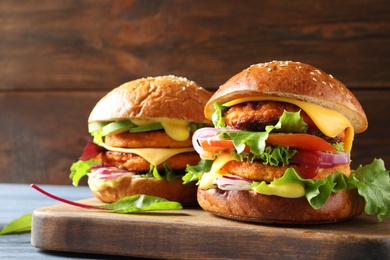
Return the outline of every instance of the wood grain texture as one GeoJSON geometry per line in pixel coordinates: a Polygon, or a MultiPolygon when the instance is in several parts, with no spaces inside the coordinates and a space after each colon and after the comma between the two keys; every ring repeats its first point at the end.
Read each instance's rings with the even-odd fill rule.
{"type": "Polygon", "coordinates": [[[388,129],[390,122],[386,114],[390,109],[390,76],[388,72],[390,43],[390,5],[388,1],[382,0],[327,1],[206,1],[142,0],[124,1],[85,0],[54,1],[2,0],[0,4],[0,170],[0,182],[68,184],[69,166],[78,158],[89,135],[86,123],[89,113],[94,105],[106,92],[127,81],[142,77],[172,74],[186,77],[213,91],[232,76],[252,64],[276,59],[301,61],[319,67],[345,83],[361,101],[369,120],[369,129],[364,133],[356,136],[353,154],[353,166],[371,162],[373,157],[382,157],[388,165],[390,161],[388,129]]]}
{"type": "Polygon", "coordinates": [[[146,76],[173,74],[190,78],[207,88],[216,88],[231,76],[252,64],[276,59],[301,61],[318,67],[338,78],[350,87],[390,87],[389,76],[385,68],[389,68],[390,25],[389,21],[390,5],[387,0],[359,0],[342,2],[336,0],[324,1],[212,1],[142,1],[138,0],[128,1],[76,0],[64,1],[16,1],[5,0],[0,2],[0,67],[1,89],[109,89],[128,80],[146,76]]]}
{"type": "MultiPolygon", "coordinates": [[[[363,215],[347,221],[334,224],[302,226],[278,226],[251,224],[220,218],[199,209],[188,209],[172,211],[142,213],[138,214],[117,214],[89,211],[62,204],[38,209],[33,213],[32,245],[44,249],[52,250],[106,254],[164,259],[273,259],[277,258],[304,259],[386,259],[390,256],[389,242],[390,221],[387,219],[381,223],[377,222],[376,218],[363,215]]],[[[98,204],[96,199],[82,201],[88,204],[98,204]]]]}

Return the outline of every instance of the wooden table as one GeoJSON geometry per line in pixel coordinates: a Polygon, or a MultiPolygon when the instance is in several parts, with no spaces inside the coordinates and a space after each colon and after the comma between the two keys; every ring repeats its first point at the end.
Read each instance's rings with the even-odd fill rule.
{"type": "MultiPolygon", "coordinates": [[[[130,214],[116,214],[84,209],[54,202],[33,190],[28,185],[0,184],[0,202],[1,208],[0,227],[23,214],[34,211],[32,235],[27,234],[0,236],[0,258],[10,259],[15,258],[26,259],[57,258],[61,257],[91,259],[114,259],[123,256],[129,257],[208,259],[344,259],[390,259],[390,218],[379,224],[374,217],[364,215],[342,223],[312,226],[275,226],[246,223],[220,218],[197,208],[171,211],[130,214]],[[30,241],[35,247],[31,246],[30,241]]],[[[92,197],[87,187],[57,186],[43,185],[44,189],[59,196],[89,204],[102,204],[92,197]]]]}

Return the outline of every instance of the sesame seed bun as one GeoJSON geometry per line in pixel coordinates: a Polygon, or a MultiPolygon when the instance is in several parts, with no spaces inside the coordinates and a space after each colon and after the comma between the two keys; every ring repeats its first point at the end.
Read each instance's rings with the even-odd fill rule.
{"type": "MultiPolygon", "coordinates": [[[[210,92],[202,88],[198,84],[183,77],[169,75],[165,76],[142,78],[125,83],[106,94],[95,106],[90,114],[88,122],[118,121],[128,119],[176,119],[199,123],[211,124],[211,120],[206,119],[203,113],[204,106],[211,96],[210,92]]],[[[184,173],[187,164],[196,165],[200,159],[199,155],[194,152],[189,152],[173,155],[162,163],[156,166],[158,170],[164,172],[166,167],[175,172],[177,178],[171,181],[164,178],[160,179],[142,176],[150,170],[151,163],[144,158],[136,154],[126,152],[108,151],[103,151],[101,157],[102,163],[133,173],[133,174],[107,181],[108,185],[102,184],[101,177],[89,176],[88,183],[94,195],[99,199],[105,202],[114,202],[124,197],[139,194],[155,196],[182,203],[185,207],[196,204],[196,187],[195,182],[183,184],[181,177],[184,173]],[[96,182],[99,186],[95,189],[96,182]]],[[[191,134],[187,140],[174,140],[163,130],[134,133],[127,132],[106,136],[103,142],[107,145],[117,148],[129,148],[136,149],[147,148],[151,149],[158,148],[192,148],[191,134]]]]}
{"type": "Polygon", "coordinates": [[[160,118],[179,119],[202,123],[210,123],[210,121],[204,117],[203,111],[204,105],[211,97],[211,93],[199,86],[198,84],[183,77],[168,75],[169,76],[150,77],[138,79],[125,83],[111,91],[100,100],[95,106],[89,116],[88,122],[114,121],[132,118],[160,118]]]}
{"type": "Polygon", "coordinates": [[[350,90],[342,83],[332,76],[321,70],[309,65],[298,62],[291,62],[273,61],[266,63],[261,63],[253,65],[232,77],[218,89],[206,105],[204,111],[206,117],[210,119],[214,111],[214,103],[219,102],[224,103],[239,98],[261,96],[273,96],[289,98],[316,104],[339,112],[347,118],[351,123],[356,133],[364,132],[368,126],[367,118],[359,102],[350,90]]]}
{"type": "MultiPolygon", "coordinates": [[[[357,99],[345,85],[327,73],[312,66],[298,62],[273,61],[253,65],[232,77],[217,90],[205,106],[204,112],[206,117],[210,119],[215,111],[215,103],[224,103],[243,98],[249,102],[233,105],[223,112],[222,116],[227,128],[255,132],[262,131],[266,125],[273,125],[277,123],[281,115],[278,110],[281,106],[283,111],[289,111],[295,109],[285,105],[284,100],[273,102],[272,97],[285,98],[315,104],[338,112],[346,117],[350,122],[356,133],[363,132],[368,126],[366,115],[357,99]],[[251,102],[251,98],[260,100],[251,102]]],[[[346,190],[336,193],[332,193],[323,206],[319,209],[314,209],[309,203],[304,193],[300,198],[289,198],[273,195],[264,195],[244,187],[242,191],[240,186],[235,190],[229,190],[228,184],[224,185],[217,182],[212,186],[205,186],[205,189],[198,188],[197,197],[199,205],[205,210],[222,217],[251,222],[283,224],[315,224],[341,221],[362,214],[364,207],[364,200],[358,193],[356,189],[346,190]]],[[[232,160],[223,165],[220,171],[243,179],[249,182],[254,181],[269,183],[284,176],[288,168],[293,168],[297,174],[303,178],[312,179],[326,179],[331,173],[340,172],[350,176],[350,162],[335,163],[326,167],[316,163],[310,164],[315,160],[303,152],[302,157],[306,156],[306,161],[298,162],[291,162],[284,166],[280,163],[276,165],[264,165],[264,160],[260,158],[237,160],[232,160]],[[305,174],[306,169],[314,170],[315,175],[305,174]]],[[[308,125],[308,131],[304,134],[317,136],[332,144],[345,141],[345,130],[330,139],[326,136],[312,124],[312,119],[303,113],[303,117],[308,125]]],[[[305,147],[301,147],[297,154],[302,153],[305,147]]],[[[327,194],[318,194],[327,198],[327,194]]]]}

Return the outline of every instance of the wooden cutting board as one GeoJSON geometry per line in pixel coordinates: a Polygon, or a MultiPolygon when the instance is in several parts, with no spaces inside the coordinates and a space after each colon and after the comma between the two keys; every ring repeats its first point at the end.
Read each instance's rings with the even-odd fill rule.
{"type": "MultiPolygon", "coordinates": [[[[276,226],[247,223],[221,218],[197,208],[171,211],[165,211],[131,214],[116,214],[83,209],[63,204],[59,204],[34,210],[31,242],[33,246],[48,250],[128,256],[151,258],[180,259],[278,259],[282,258],[305,259],[390,259],[390,218],[379,223],[375,217],[365,215],[346,221],[334,224],[302,226],[276,226]]],[[[95,199],[88,199],[81,202],[89,204],[101,204],[95,199]]]]}

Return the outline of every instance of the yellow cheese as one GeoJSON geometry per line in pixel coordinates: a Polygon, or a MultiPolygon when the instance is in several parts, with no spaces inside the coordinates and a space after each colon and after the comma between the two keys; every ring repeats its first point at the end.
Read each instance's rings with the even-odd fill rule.
{"type": "Polygon", "coordinates": [[[223,173],[221,170],[225,164],[229,162],[230,161],[235,160],[230,154],[230,152],[223,152],[215,159],[210,170],[210,172],[223,173]]]}
{"type": "Polygon", "coordinates": [[[341,132],[347,129],[345,138],[344,143],[344,151],[351,151],[353,139],[354,139],[354,131],[352,126],[348,119],[344,116],[336,111],[314,104],[297,100],[287,98],[279,97],[261,96],[263,97],[252,97],[244,98],[233,100],[222,105],[228,107],[241,103],[251,101],[259,101],[268,100],[285,102],[293,104],[299,107],[306,112],[316,125],[322,133],[329,137],[335,137],[341,132]]]}
{"type": "Polygon", "coordinates": [[[118,152],[127,153],[131,153],[139,155],[150,163],[154,165],[158,165],[164,162],[171,157],[177,154],[195,151],[192,147],[182,148],[123,148],[113,147],[103,143],[98,144],[108,150],[118,152]]]}
{"type": "Polygon", "coordinates": [[[222,175],[215,172],[208,172],[203,174],[201,179],[200,180],[199,184],[199,188],[204,190],[211,189],[215,188],[215,185],[213,183],[215,179],[221,176],[222,175]]]}

